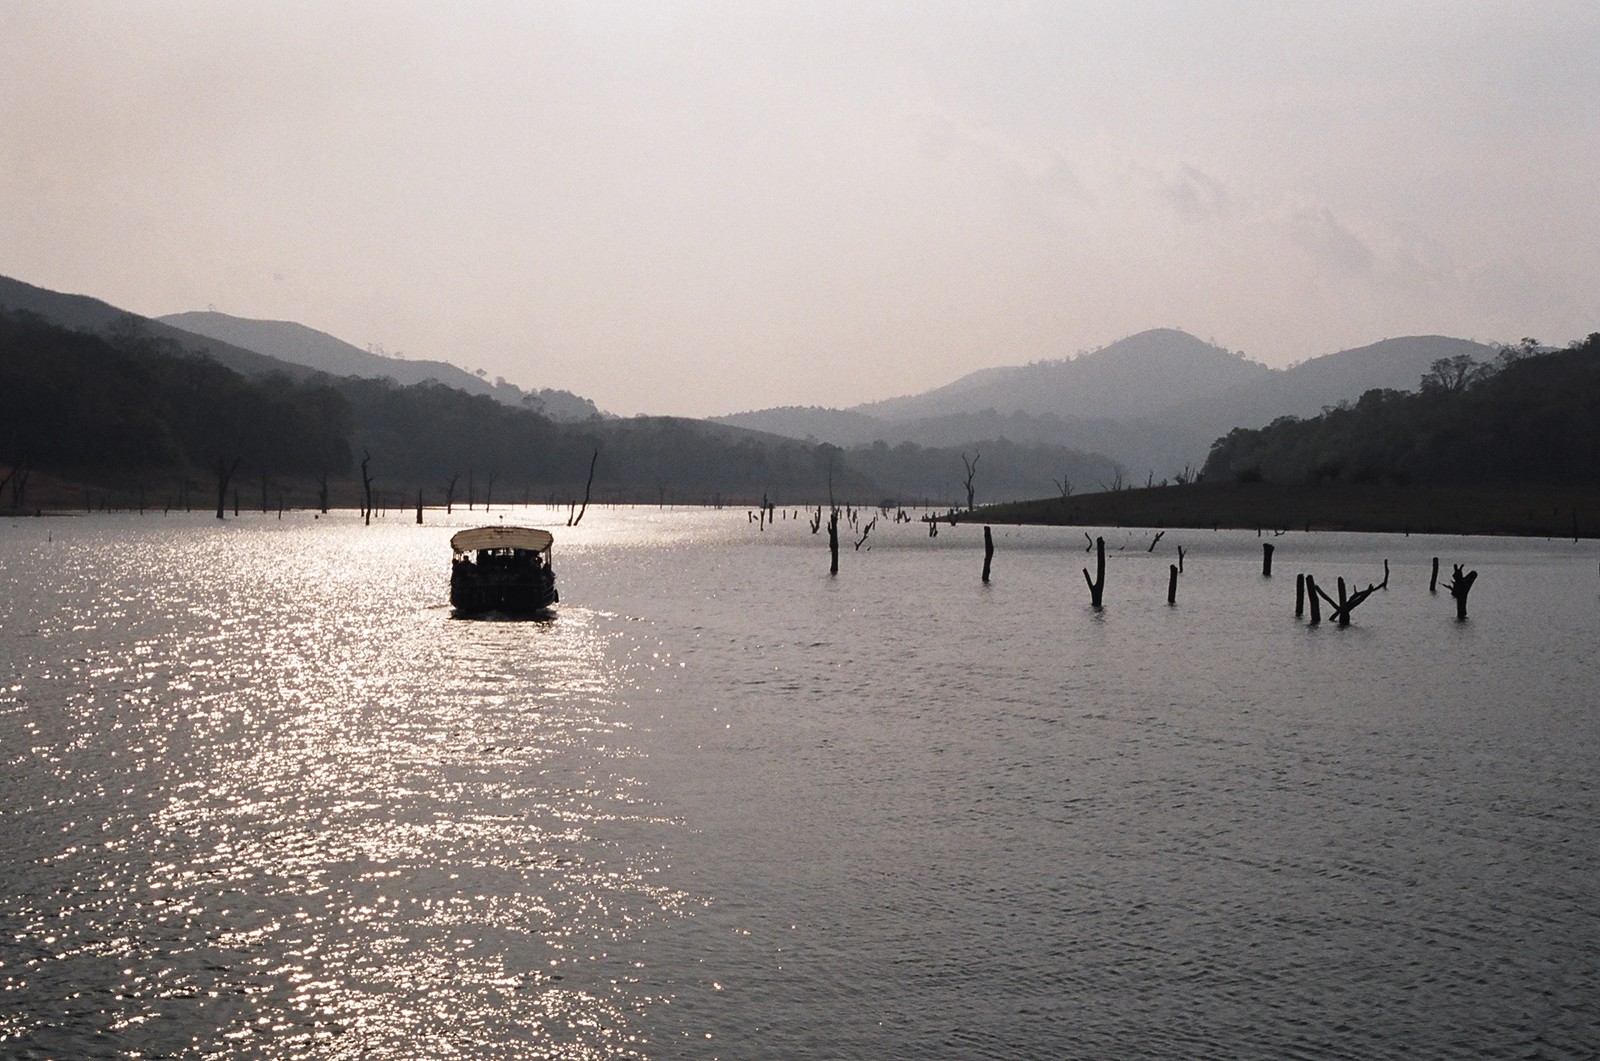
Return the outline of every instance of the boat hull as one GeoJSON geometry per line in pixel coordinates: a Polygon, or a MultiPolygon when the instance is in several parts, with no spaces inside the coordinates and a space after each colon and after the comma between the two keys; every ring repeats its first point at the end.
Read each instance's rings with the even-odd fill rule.
{"type": "Polygon", "coordinates": [[[559,601],[559,594],[553,585],[541,580],[537,582],[486,582],[473,579],[452,578],[450,600],[457,615],[468,616],[495,613],[511,615],[531,615],[546,612],[559,601]]]}

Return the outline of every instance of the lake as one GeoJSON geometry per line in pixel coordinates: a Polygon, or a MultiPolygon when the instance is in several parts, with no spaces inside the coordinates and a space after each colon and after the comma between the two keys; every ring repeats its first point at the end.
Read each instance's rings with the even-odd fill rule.
{"type": "Polygon", "coordinates": [[[1600,542],[1409,536],[1108,529],[1105,607],[1092,610],[1081,569],[1095,563],[1080,529],[996,527],[993,579],[982,584],[982,529],[878,521],[859,549],[846,526],[838,577],[829,577],[826,538],[793,509],[764,529],[738,510],[591,509],[577,529],[543,507],[382,518],[107,514],[0,523],[0,1056],[19,1057],[1073,1058],[1572,1057],[1600,1051],[1600,719],[1600,542]],[[550,622],[457,621],[446,604],[451,529],[499,521],[551,527],[563,604],[550,622]],[[1343,628],[1294,618],[1295,573],[1362,587],[1380,580],[1391,575],[1343,628]],[[1427,582],[1433,556],[1479,572],[1465,623],[1427,582]],[[1186,551],[1175,606],[1166,604],[1168,569],[1186,551]],[[1262,542],[1275,545],[1274,577],[1261,576],[1262,542]]]}

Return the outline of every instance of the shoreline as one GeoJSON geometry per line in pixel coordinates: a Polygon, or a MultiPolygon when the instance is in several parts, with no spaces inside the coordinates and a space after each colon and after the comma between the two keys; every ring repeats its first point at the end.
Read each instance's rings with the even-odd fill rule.
{"type": "Polygon", "coordinates": [[[1366,486],[1345,484],[1279,485],[1262,483],[1200,484],[1154,487],[992,505],[954,514],[957,522],[1056,526],[1339,531],[1410,534],[1415,533],[1561,538],[1600,538],[1600,491],[1565,487],[1521,488],[1499,486],[1427,487],[1366,486]]]}

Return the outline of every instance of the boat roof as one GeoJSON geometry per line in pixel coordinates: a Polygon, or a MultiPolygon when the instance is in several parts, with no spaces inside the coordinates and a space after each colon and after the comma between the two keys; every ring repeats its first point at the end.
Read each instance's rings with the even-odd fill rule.
{"type": "Polygon", "coordinates": [[[548,550],[553,545],[553,535],[545,529],[498,525],[466,529],[457,532],[451,539],[451,546],[454,551],[462,553],[486,549],[508,548],[538,551],[548,550]]]}

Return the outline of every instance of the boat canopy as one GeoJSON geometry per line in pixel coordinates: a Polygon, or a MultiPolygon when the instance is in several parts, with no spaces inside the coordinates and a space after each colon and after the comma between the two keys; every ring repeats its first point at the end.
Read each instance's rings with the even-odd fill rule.
{"type": "Polygon", "coordinates": [[[553,534],[543,529],[512,526],[490,526],[462,530],[453,535],[450,546],[457,553],[464,553],[487,549],[520,549],[542,552],[550,549],[553,544],[553,534]]]}

